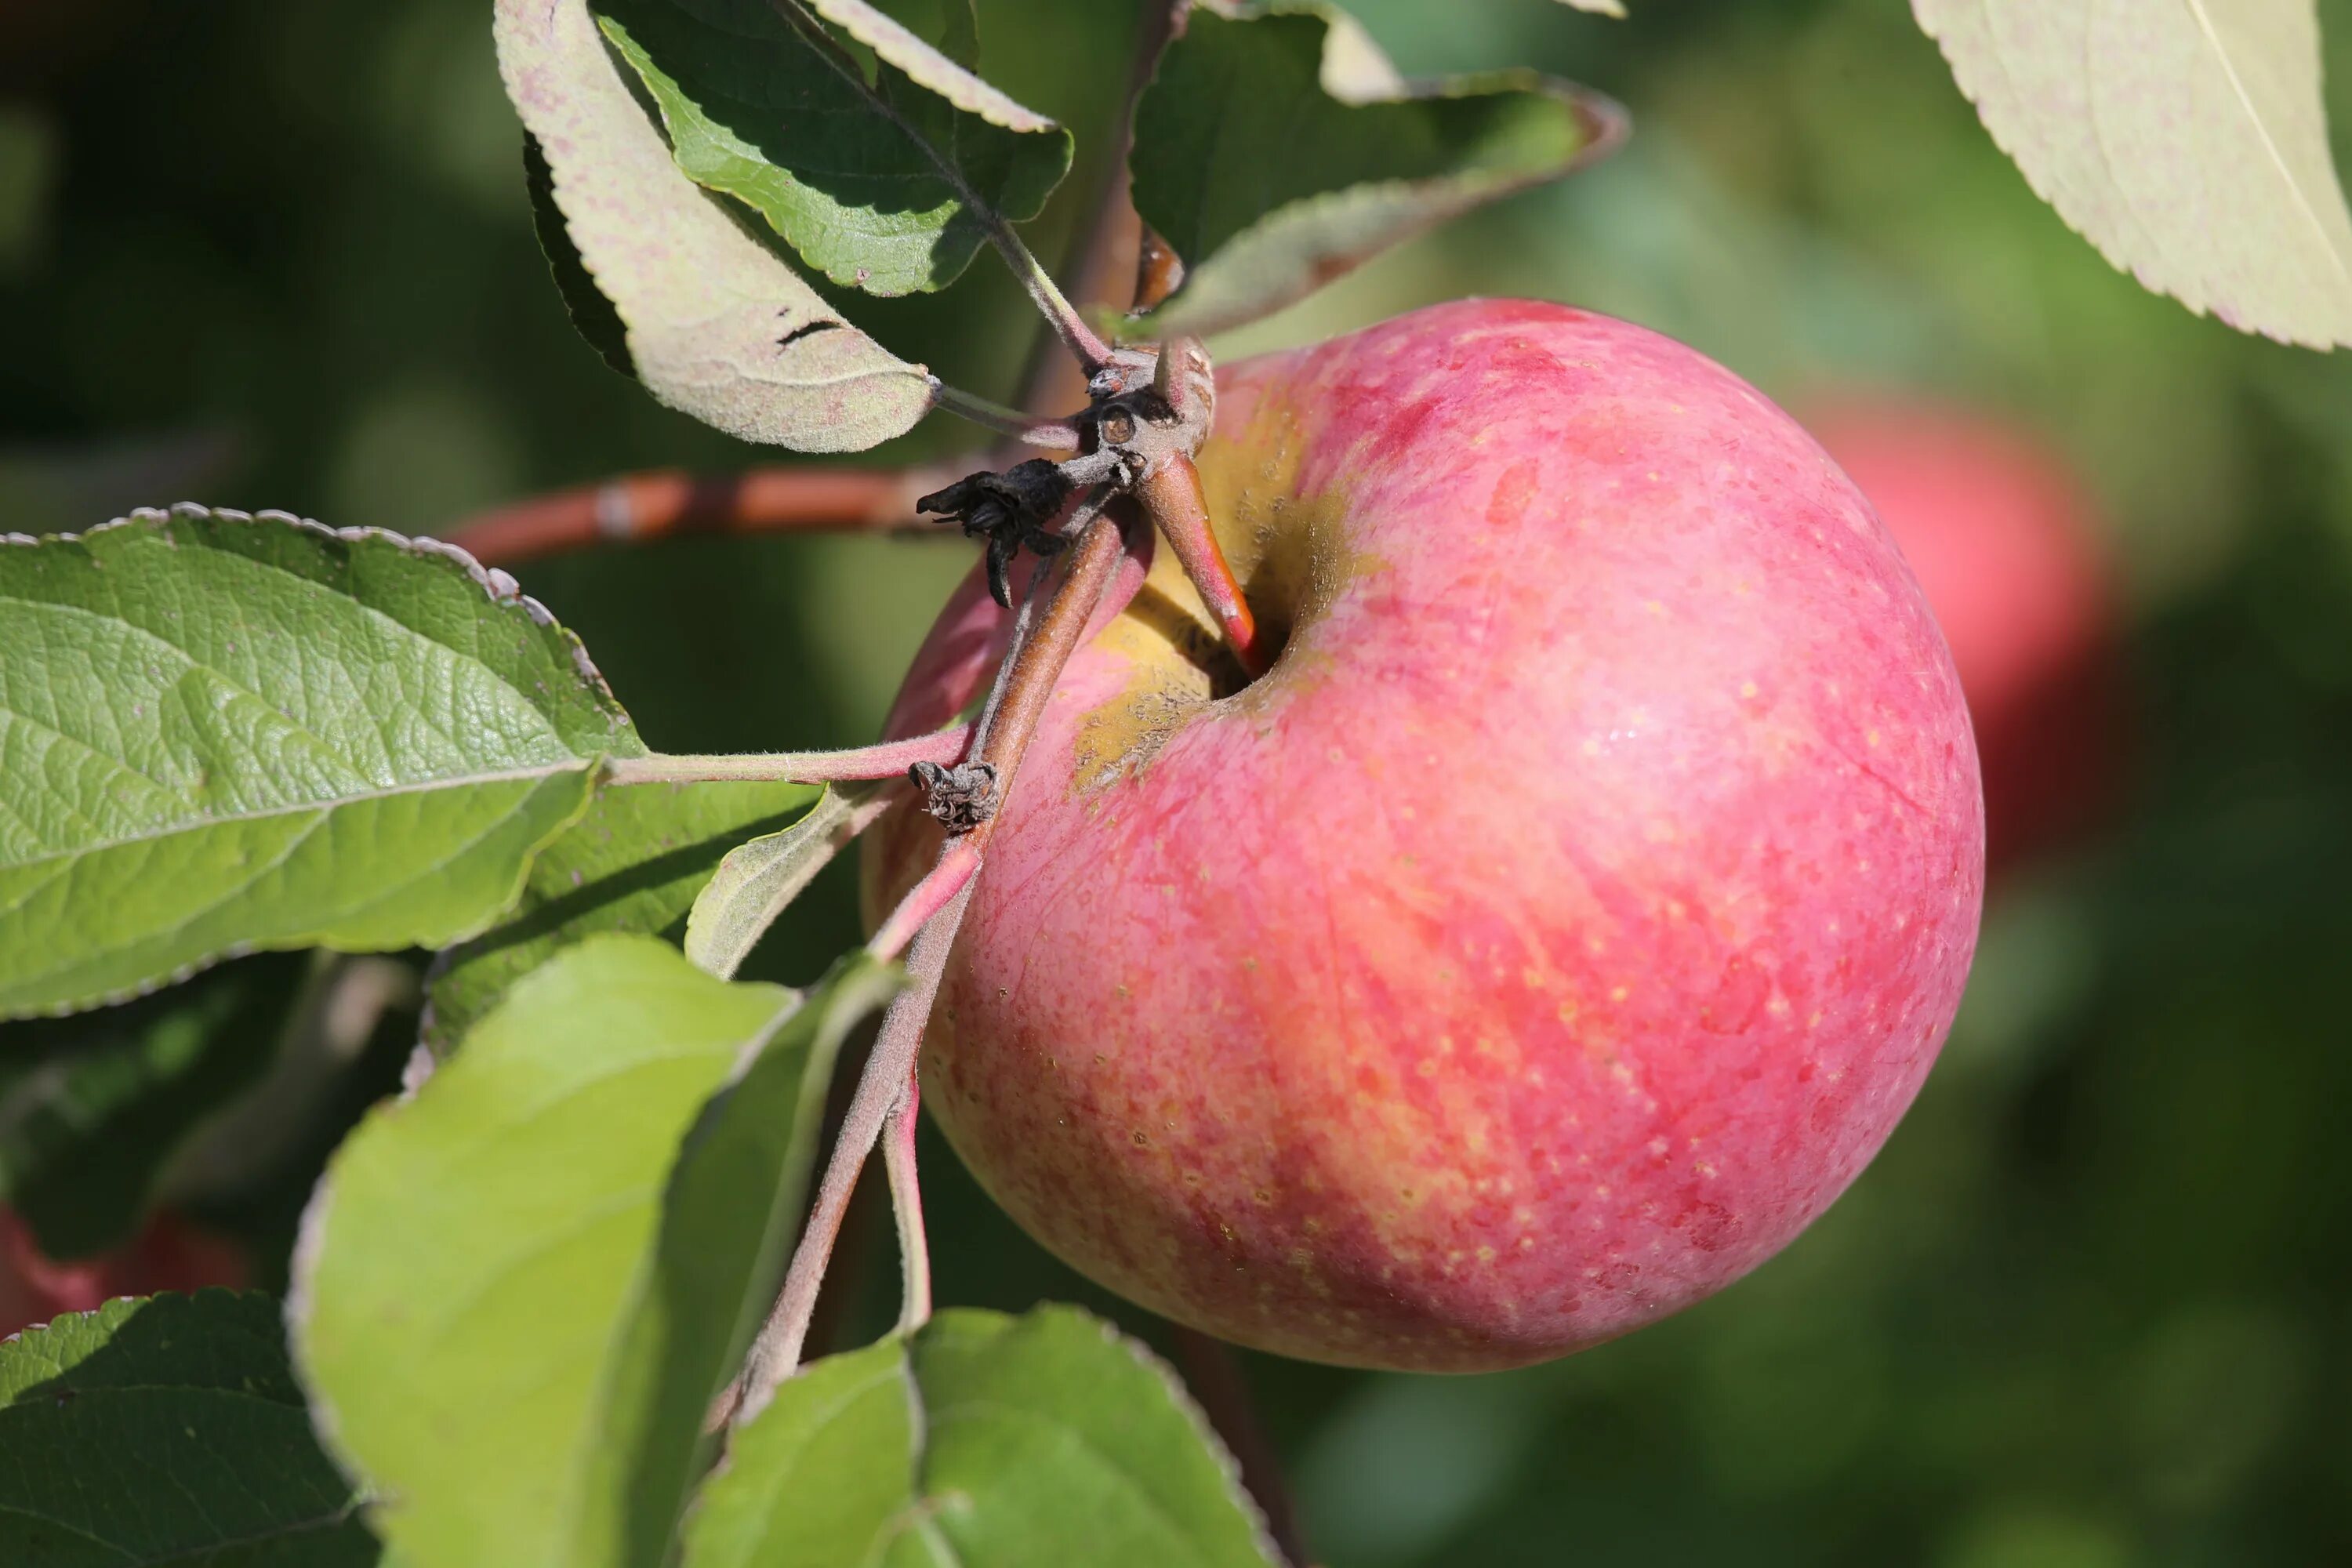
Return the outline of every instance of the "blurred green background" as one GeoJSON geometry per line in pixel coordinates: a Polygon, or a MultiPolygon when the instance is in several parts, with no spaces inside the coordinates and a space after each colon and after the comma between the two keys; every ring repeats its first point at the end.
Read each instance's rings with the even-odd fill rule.
{"type": "MultiPolygon", "coordinates": [[[[1573,300],[1681,336],[1791,401],[1850,384],[1908,385],[2013,414],[2068,454],[2103,506],[2124,614],[2136,739],[2126,796],[2097,832],[1998,881],[1969,999],[1943,1062],[1885,1153],[1832,1214],[1752,1279],[1670,1323],[1551,1367],[1500,1378],[1412,1380],[1250,1361],[1318,1553],[1337,1567],[1712,1563],[2053,1568],[2352,1563],[2352,1035],[2340,997],[2352,959],[2352,363],[2243,338],[2140,290],[2068,232],[1993,147],[1899,0],[1640,0],[1615,24],[1537,0],[1365,0],[1357,11],[1410,73],[1533,63],[1610,90],[1635,110],[1635,144],[1607,166],[1409,247],[1246,336],[1247,346],[1307,340],[1444,297],[1501,292],[1573,300]]],[[[0,528],[85,527],[131,505],[191,499],[428,532],[482,505],[641,465],[721,468],[758,457],[654,405],[574,337],[532,240],[482,0],[0,0],[0,528]]],[[[655,745],[681,751],[846,743],[869,735],[930,612],[971,559],[961,541],[708,540],[535,565],[524,584],[580,630],[655,745]]],[[[1097,156],[1131,12],[1114,0],[982,0],[986,70],[1020,98],[1066,118],[1097,156]]],[[[856,310],[890,342],[978,391],[1012,395],[1028,327],[987,258],[944,296],[856,310]]],[[[1104,1304],[1010,1229],[935,1144],[929,1163],[943,1300],[1017,1307],[1044,1293],[1104,1304]]],[[[849,879],[835,871],[776,943],[785,975],[811,975],[855,933],[849,879]]],[[[927,426],[885,457],[951,449],[965,433],[927,426]]],[[[1034,231],[1048,255],[1071,211],[1066,198],[1034,231]]]]}

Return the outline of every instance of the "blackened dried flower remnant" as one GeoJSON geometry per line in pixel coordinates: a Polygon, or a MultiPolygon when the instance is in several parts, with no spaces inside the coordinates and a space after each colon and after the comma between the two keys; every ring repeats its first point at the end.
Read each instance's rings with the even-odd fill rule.
{"type": "Polygon", "coordinates": [[[909,778],[923,794],[924,809],[952,833],[969,832],[993,816],[997,805],[998,772],[992,764],[978,762],[949,768],[931,762],[918,762],[909,768],[909,778]]]}
{"type": "Polygon", "coordinates": [[[1073,480],[1052,459],[1037,458],[1022,462],[1002,473],[978,472],[919,500],[917,509],[961,523],[966,537],[985,538],[988,581],[992,595],[1001,605],[1011,608],[1010,567],[1018,551],[1025,546],[1040,556],[1054,554],[1067,542],[1049,527],[1075,488],[1073,480]]]}

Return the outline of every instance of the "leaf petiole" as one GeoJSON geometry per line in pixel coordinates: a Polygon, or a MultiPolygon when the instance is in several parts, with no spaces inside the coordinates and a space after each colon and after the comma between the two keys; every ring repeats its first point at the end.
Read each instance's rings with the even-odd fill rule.
{"type": "Polygon", "coordinates": [[[657,783],[761,782],[824,783],[876,781],[901,777],[916,763],[952,763],[961,758],[973,733],[970,726],[961,726],[900,741],[842,751],[730,754],[664,755],[609,758],[605,764],[604,784],[622,786],[657,783]]]}

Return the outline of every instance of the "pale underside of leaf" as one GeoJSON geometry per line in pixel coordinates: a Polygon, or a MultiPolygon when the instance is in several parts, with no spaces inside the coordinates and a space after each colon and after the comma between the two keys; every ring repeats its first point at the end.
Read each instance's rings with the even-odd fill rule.
{"type": "Polygon", "coordinates": [[[836,854],[883,811],[887,802],[878,787],[834,786],[803,819],[787,829],[745,842],[726,856],[692,906],[684,938],[685,955],[702,969],[725,980],[732,977],[775,920],[836,854]]]}
{"type": "Polygon", "coordinates": [[[807,0],[813,9],[919,84],[941,96],[957,108],[1010,131],[1037,132],[1056,130],[1055,122],[1017,102],[898,20],[863,0],[807,0]]]}
{"type": "Polygon", "coordinates": [[[931,405],[936,383],[922,367],[903,362],[848,323],[715,198],[685,176],[610,57],[585,0],[498,0],[494,32],[508,91],[552,173],[552,196],[585,268],[621,315],[635,374],[660,400],[741,438],[813,451],[861,450],[909,429],[931,405]]]}
{"type": "Polygon", "coordinates": [[[449,548],[366,530],[335,531],[288,516],[182,510],[137,514],[86,534],[0,542],[0,1016],[68,1011],[138,994],[236,952],[320,944],[360,951],[441,944],[478,931],[515,898],[533,854],[586,806],[604,757],[645,750],[576,642],[508,580],[449,548]]]}
{"type": "Polygon", "coordinates": [[[1622,110],[1599,94],[1525,70],[1409,85],[1361,28],[1329,5],[1288,0],[1261,6],[1229,3],[1198,10],[1142,103],[1133,167],[1138,209],[1186,260],[1184,285],[1158,310],[1129,325],[1130,336],[1218,332],[1273,313],[1391,247],[1480,205],[1574,172],[1614,148],[1626,130],[1622,110]]]}
{"type": "Polygon", "coordinates": [[[1564,0],[1565,4],[1573,8],[1591,13],[1622,19],[1626,15],[1622,0],[1564,0]]]}
{"type": "Polygon", "coordinates": [[[1963,91],[2034,189],[2111,261],[2151,288],[2239,329],[2316,347],[2352,342],[2352,221],[2329,153],[2321,81],[2318,23],[2314,0],[1913,0],[1916,16],[1940,45],[1963,91]]]}

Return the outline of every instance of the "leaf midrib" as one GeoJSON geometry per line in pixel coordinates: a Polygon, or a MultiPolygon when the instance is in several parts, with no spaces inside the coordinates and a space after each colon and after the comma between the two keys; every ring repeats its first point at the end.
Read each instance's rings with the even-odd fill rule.
{"type": "Polygon", "coordinates": [[[600,755],[530,767],[476,773],[447,775],[315,800],[292,803],[246,812],[193,817],[165,826],[0,864],[0,873],[26,869],[58,860],[70,860],[117,848],[238,824],[314,814],[329,814],[352,806],[404,795],[476,787],[504,783],[536,781],[602,766],[605,759],[600,755]]]}
{"type": "Polygon", "coordinates": [[[2352,283],[2352,265],[2330,237],[2324,220],[2311,203],[2302,183],[2273,136],[2267,121],[2253,101],[2233,61],[2213,25],[2207,0],[2184,0],[2231,91],[2255,131],[2268,161],[2286,185],[2297,212],[2302,216],[2340,279],[2352,283]]]}

